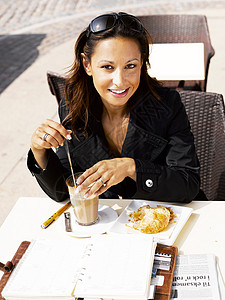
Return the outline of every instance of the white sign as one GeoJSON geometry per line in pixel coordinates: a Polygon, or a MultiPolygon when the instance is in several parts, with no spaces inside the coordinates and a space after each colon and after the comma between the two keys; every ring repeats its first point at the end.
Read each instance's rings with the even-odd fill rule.
{"type": "Polygon", "coordinates": [[[169,43],[167,44],[156,44],[150,45],[150,54],[149,59],[151,67],[148,71],[149,75],[158,79],[159,80],[205,80],[204,63],[204,43],[169,43]]]}

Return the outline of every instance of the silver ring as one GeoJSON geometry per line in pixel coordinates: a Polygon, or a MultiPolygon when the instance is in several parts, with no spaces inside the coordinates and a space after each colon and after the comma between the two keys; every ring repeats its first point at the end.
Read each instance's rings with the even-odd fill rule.
{"type": "Polygon", "coordinates": [[[106,183],[103,182],[101,178],[98,180],[103,184],[101,185],[106,186],[106,183]]]}
{"type": "Polygon", "coordinates": [[[43,141],[46,141],[47,137],[49,134],[47,133],[45,133],[42,138],[43,141]]]}

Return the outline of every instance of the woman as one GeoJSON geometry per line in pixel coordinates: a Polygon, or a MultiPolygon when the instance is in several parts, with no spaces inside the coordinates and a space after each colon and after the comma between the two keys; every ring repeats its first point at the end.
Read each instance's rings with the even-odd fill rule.
{"type": "Polygon", "coordinates": [[[78,38],[75,47],[75,60],[66,82],[66,99],[62,99],[59,108],[60,124],[51,120],[47,120],[36,129],[31,140],[31,149],[28,156],[28,166],[42,188],[49,196],[57,201],[61,201],[69,197],[65,180],[70,174],[70,167],[63,142],[67,138],[74,172],[85,171],[78,180],[79,189],[82,190],[91,185],[86,196],[99,195],[103,198],[119,198],[117,197],[155,200],[159,201],[190,202],[199,192],[199,164],[195,151],[193,138],[185,110],[178,93],[163,87],[147,73],[150,37],[138,19],[131,15],[123,13],[113,13],[96,17],[78,38]],[[56,148],[56,154],[51,148],[56,148]]]}

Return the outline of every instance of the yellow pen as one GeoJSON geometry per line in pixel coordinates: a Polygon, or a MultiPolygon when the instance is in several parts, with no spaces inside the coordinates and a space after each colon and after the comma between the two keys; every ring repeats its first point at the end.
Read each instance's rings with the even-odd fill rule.
{"type": "Polygon", "coordinates": [[[40,226],[44,229],[45,229],[50,225],[56,220],[57,220],[60,215],[71,206],[71,202],[70,201],[67,203],[56,212],[47,220],[40,226]]]}

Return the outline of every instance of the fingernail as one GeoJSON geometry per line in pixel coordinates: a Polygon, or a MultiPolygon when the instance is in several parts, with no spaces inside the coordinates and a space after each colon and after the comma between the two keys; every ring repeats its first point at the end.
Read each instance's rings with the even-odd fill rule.
{"type": "Polygon", "coordinates": [[[83,197],[86,199],[88,198],[89,194],[87,193],[85,193],[83,197]]]}
{"type": "Polygon", "coordinates": [[[82,191],[81,190],[81,186],[78,186],[77,189],[78,192],[82,191]]]}
{"type": "Polygon", "coordinates": [[[80,176],[76,181],[77,184],[80,184],[81,183],[80,176]]]}
{"type": "Polygon", "coordinates": [[[70,134],[69,134],[66,136],[68,140],[71,140],[72,138],[70,134]]]}

